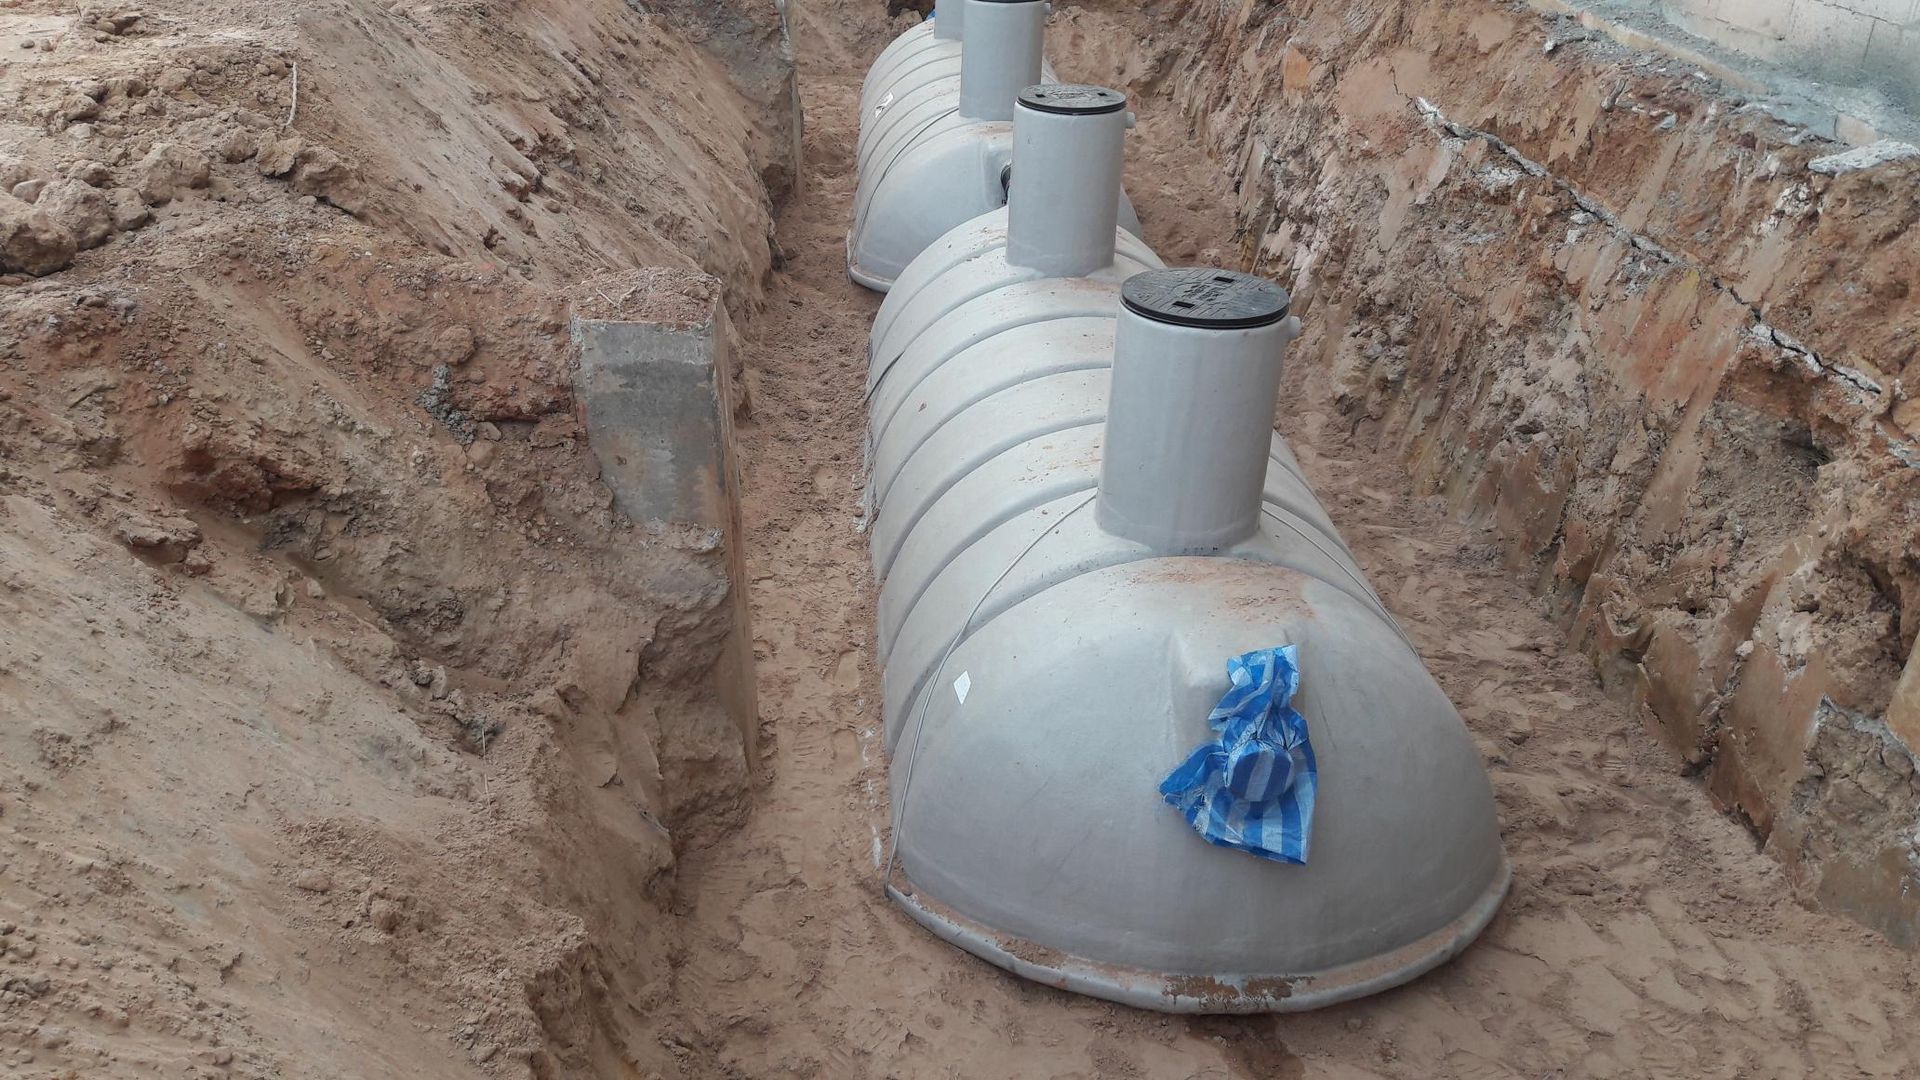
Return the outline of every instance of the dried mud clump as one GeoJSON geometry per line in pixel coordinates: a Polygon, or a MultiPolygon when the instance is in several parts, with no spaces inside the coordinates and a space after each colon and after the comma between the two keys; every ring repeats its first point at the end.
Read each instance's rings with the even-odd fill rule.
{"type": "Polygon", "coordinates": [[[78,249],[77,241],[72,233],[58,224],[46,211],[8,195],[0,196],[0,271],[17,272],[38,276],[54,273],[70,265],[78,249]]]}

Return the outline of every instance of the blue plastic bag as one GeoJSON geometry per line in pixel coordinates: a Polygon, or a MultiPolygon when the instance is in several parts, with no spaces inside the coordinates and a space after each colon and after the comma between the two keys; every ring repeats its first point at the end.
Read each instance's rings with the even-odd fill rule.
{"type": "Polygon", "coordinates": [[[1162,782],[1159,791],[1208,842],[1276,861],[1304,865],[1307,860],[1317,782],[1316,766],[1304,718],[1288,704],[1300,687],[1296,646],[1259,650],[1228,660],[1227,669],[1232,686],[1208,718],[1218,738],[1200,747],[1162,782]]]}

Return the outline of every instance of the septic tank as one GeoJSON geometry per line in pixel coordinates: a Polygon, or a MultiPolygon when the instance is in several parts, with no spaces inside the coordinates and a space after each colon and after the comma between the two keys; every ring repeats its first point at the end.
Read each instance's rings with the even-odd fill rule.
{"type": "MultiPolygon", "coordinates": [[[[882,90],[878,65],[863,96],[861,132],[857,155],[858,184],[848,243],[849,274],[857,283],[884,293],[919,252],[950,229],[1007,202],[1014,102],[1022,88],[1043,82],[1043,31],[1049,5],[1041,0],[950,0],[949,8],[963,13],[957,82],[940,66],[954,61],[929,57],[922,66],[901,68],[889,60],[893,80],[882,90]]],[[[1138,218],[1124,195],[1116,197],[1118,221],[1137,235],[1138,218]]],[[[939,37],[922,37],[920,48],[940,51],[939,37]]],[[[952,13],[935,17],[933,35],[952,13]]]]}
{"type": "Polygon", "coordinates": [[[1228,270],[1170,270],[1116,222],[1125,113],[1123,97],[1104,88],[1032,86],[1016,99],[1009,205],[950,230],[900,274],[875,323],[869,372],[869,499],[894,829],[887,890],[915,919],[948,941],[1030,979],[1137,1006],[1183,1012],[1289,1011],[1332,1004],[1406,982],[1463,949],[1493,916],[1509,882],[1487,777],[1464,725],[1360,570],[1285,444],[1272,431],[1283,350],[1298,330],[1283,289],[1228,270]],[[1306,748],[1289,796],[1311,795],[1310,828],[1296,829],[1295,863],[1220,845],[1161,790],[1218,733],[1208,721],[1230,689],[1229,660],[1284,654],[1298,683],[1285,705],[1306,748]]]}
{"type": "MultiPolygon", "coordinates": [[[[896,409],[894,426],[938,425],[889,463],[895,477],[875,520],[885,698],[895,845],[887,891],[921,924],[955,945],[1032,980],[1136,1006],[1179,1012],[1294,1011],[1345,1001],[1406,982],[1462,950],[1490,921],[1509,883],[1487,775],[1463,723],[1361,573],[1272,427],[1283,351],[1297,331],[1284,291],[1261,280],[1222,270],[1155,270],[1130,277],[1104,332],[1076,313],[1082,340],[1021,341],[1018,329],[981,336],[970,364],[1001,364],[991,391],[959,379],[936,420],[920,421],[917,407],[896,409]],[[1311,848],[1296,865],[1213,844],[1160,794],[1171,772],[1216,736],[1208,717],[1231,687],[1226,662],[1264,650],[1289,650],[1299,683],[1289,703],[1312,746],[1311,848]]],[[[935,335],[964,305],[927,328],[935,335]]]]}

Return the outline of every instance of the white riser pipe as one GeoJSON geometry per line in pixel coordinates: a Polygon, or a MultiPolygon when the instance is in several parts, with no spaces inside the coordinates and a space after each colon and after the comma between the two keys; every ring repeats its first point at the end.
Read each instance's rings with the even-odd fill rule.
{"type": "Polygon", "coordinates": [[[1113,262],[1120,209],[1124,140],[1131,121],[1123,94],[1101,87],[1041,85],[1023,88],[1015,105],[1013,165],[1009,189],[1008,261],[1011,265],[1030,268],[1052,277],[1081,277],[1113,262]]]}
{"type": "Polygon", "coordinates": [[[1258,530],[1283,354],[1300,325],[1288,315],[1288,296],[1276,286],[1244,275],[1221,272],[1169,271],[1138,276],[1126,284],[1118,320],[1097,517],[1103,529],[1167,554],[1212,554],[1244,541],[1258,530]]]}
{"type": "Polygon", "coordinates": [[[1015,100],[1023,88],[1040,83],[1046,19],[1051,6],[1043,0],[960,0],[964,11],[962,38],[960,114],[972,120],[1011,121],[1015,100]]]}

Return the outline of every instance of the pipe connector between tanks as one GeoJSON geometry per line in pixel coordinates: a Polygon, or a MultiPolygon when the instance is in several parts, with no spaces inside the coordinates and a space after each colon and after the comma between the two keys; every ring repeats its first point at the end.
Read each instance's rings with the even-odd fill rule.
{"type": "Polygon", "coordinates": [[[1224,270],[1191,268],[1148,271],[1126,280],[1117,325],[1104,449],[1096,506],[1101,529],[1167,554],[1213,554],[1253,536],[1258,528],[1285,347],[1300,333],[1299,319],[1289,316],[1290,298],[1280,286],[1255,276],[1224,270]]]}

